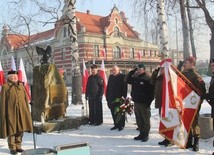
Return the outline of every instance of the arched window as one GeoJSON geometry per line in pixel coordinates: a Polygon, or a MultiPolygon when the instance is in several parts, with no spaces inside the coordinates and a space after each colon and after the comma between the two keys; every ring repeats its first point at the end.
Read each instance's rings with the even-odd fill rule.
{"type": "Polygon", "coordinates": [[[115,24],[118,24],[118,20],[119,19],[115,18],[115,24]]]}
{"type": "Polygon", "coordinates": [[[121,49],[117,46],[115,47],[114,48],[113,53],[113,57],[117,59],[117,58],[121,58],[121,49]]]}
{"type": "Polygon", "coordinates": [[[135,54],[134,48],[130,48],[130,58],[134,58],[134,52],[135,54]]]}
{"type": "Polygon", "coordinates": [[[119,33],[119,29],[120,28],[116,27],[114,29],[114,34],[115,36],[119,36],[120,32],[119,33]]]}

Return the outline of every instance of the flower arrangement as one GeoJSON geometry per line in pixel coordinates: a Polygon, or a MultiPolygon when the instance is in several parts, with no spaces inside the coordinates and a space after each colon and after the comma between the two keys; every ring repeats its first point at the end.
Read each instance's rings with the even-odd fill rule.
{"type": "MultiPolygon", "coordinates": [[[[130,114],[129,115],[133,114],[134,106],[135,105],[131,102],[131,98],[129,97],[126,98],[122,97],[120,98],[116,98],[113,102],[115,105],[116,103],[114,110],[115,115],[116,113],[116,122],[119,122],[120,118],[121,120],[122,115],[125,115],[126,118],[126,114],[130,114]]],[[[127,121],[127,118],[126,119],[127,121]]]]}

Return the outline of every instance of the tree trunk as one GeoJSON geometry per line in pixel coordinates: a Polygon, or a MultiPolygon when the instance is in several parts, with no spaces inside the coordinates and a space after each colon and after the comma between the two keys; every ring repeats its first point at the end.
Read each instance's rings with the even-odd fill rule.
{"type": "Polygon", "coordinates": [[[159,30],[160,35],[159,33],[160,41],[160,51],[163,56],[163,58],[167,56],[167,53],[169,49],[168,48],[168,43],[167,28],[165,16],[165,7],[164,0],[158,0],[157,3],[157,7],[158,19],[158,23],[160,31],[159,30]]]}
{"type": "Polygon", "coordinates": [[[81,82],[81,75],[79,61],[79,54],[77,38],[76,20],[75,8],[76,0],[65,0],[68,10],[67,11],[67,15],[70,22],[68,24],[68,29],[70,32],[70,36],[71,54],[72,72],[72,103],[75,104],[82,104],[82,99],[81,82]]]}
{"type": "Polygon", "coordinates": [[[187,18],[185,4],[185,0],[179,0],[180,4],[180,8],[182,23],[183,40],[183,48],[184,56],[184,60],[190,56],[189,47],[189,34],[188,27],[187,18]]]}
{"type": "Polygon", "coordinates": [[[195,45],[194,40],[194,35],[192,25],[192,19],[191,12],[189,6],[189,0],[187,0],[187,4],[186,2],[187,8],[187,13],[189,21],[189,25],[190,31],[189,29],[190,33],[190,42],[192,50],[192,57],[193,55],[196,59],[197,58],[195,45]]]}

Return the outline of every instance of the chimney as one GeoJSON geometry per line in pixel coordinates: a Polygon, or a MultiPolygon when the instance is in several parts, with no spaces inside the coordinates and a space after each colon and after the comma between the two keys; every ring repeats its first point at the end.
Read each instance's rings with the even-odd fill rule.
{"type": "Polygon", "coordinates": [[[88,13],[86,14],[90,14],[90,10],[85,11],[88,13]]]}

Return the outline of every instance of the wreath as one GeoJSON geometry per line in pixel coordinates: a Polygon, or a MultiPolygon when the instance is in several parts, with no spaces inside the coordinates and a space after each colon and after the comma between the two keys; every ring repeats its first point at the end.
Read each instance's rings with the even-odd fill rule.
{"type": "Polygon", "coordinates": [[[116,123],[118,123],[123,115],[125,115],[126,120],[127,122],[127,119],[126,114],[130,114],[129,115],[133,114],[134,106],[134,104],[130,101],[132,101],[130,97],[125,97],[127,98],[122,97],[121,98],[117,98],[111,103],[115,104],[114,113],[116,116],[115,124],[116,123]]]}

